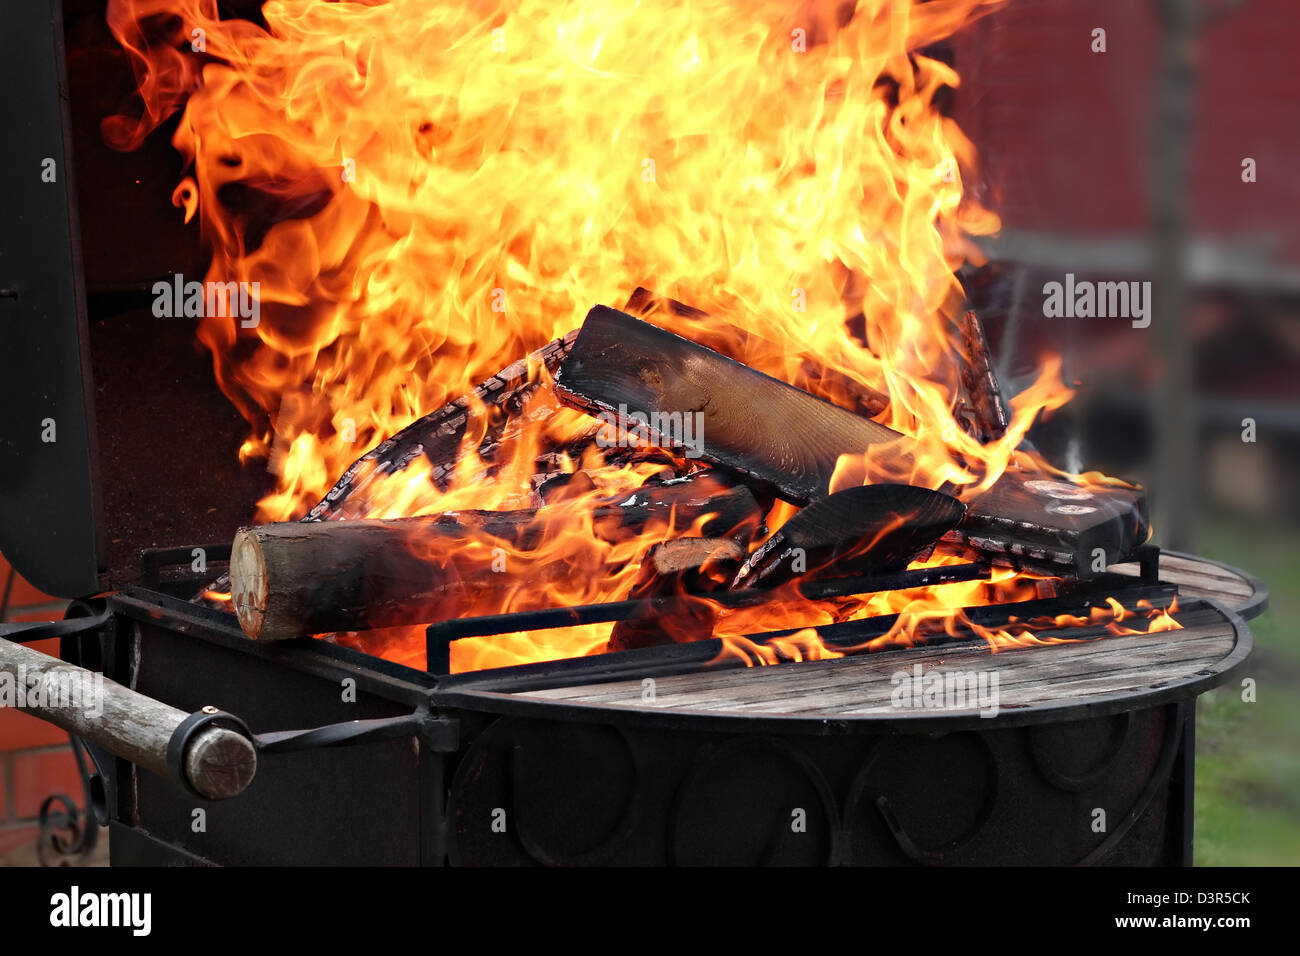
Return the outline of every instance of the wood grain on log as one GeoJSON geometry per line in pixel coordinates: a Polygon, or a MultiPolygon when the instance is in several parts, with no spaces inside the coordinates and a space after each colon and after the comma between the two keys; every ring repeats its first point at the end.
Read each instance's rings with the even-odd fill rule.
{"type": "MultiPolygon", "coordinates": [[[[875,417],[889,406],[889,396],[835,369],[826,366],[819,356],[794,350],[800,361],[800,367],[812,390],[826,399],[867,417],[875,417]]],[[[692,339],[700,339],[702,344],[723,346],[724,341],[740,342],[742,350],[754,334],[734,324],[729,324],[725,335],[716,337],[723,340],[713,344],[703,338],[710,332],[702,320],[710,318],[708,313],[669,297],[661,296],[643,287],[638,287],[629,299],[623,311],[644,318],[669,315],[695,323],[692,339]]],[[[780,346],[783,351],[791,351],[786,342],[780,346]]],[[[723,347],[718,350],[725,353],[729,350],[723,347]]]]}
{"type": "Polygon", "coordinates": [[[686,415],[693,424],[692,441],[703,458],[773,487],[783,498],[800,505],[826,495],[839,454],[862,454],[869,446],[900,442],[901,434],[847,411],[681,337],[609,307],[597,306],[589,313],[575,345],[556,372],[555,389],[561,401],[591,414],[617,418],[628,431],[638,427],[628,414],[645,415],[650,427],[641,429],[652,443],[684,448],[686,443],[666,431],[674,421],[685,429],[686,415]]]}

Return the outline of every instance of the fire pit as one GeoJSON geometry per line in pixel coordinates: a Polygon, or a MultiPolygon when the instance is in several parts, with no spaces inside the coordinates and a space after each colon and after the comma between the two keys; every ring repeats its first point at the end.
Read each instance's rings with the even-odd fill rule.
{"type": "Polygon", "coordinates": [[[69,658],[104,664],[111,677],[188,711],[215,699],[262,733],[257,777],[237,799],[199,802],[169,781],[119,760],[100,763],[116,780],[111,826],[115,862],[504,864],[689,863],[907,863],[1176,864],[1190,862],[1193,701],[1199,692],[1238,673],[1251,647],[1240,613],[1258,612],[1263,596],[1249,577],[1203,560],[1164,554],[1165,577],[1183,590],[1182,629],[991,653],[981,640],[793,665],[702,668],[693,643],[437,678],[322,641],[251,642],[226,614],[141,588],[109,598],[110,634],[121,666],[100,657],[102,630],[69,647],[69,658]],[[929,679],[974,675],[967,706],[929,706],[929,679]],[[206,811],[207,832],[192,829],[195,807],[206,811]],[[303,736],[267,730],[324,726],[303,736]],[[989,687],[999,688],[996,713],[988,714],[989,687]]]}
{"type": "MultiPolygon", "coordinates": [[[[750,119],[721,137],[699,124],[730,113],[680,80],[641,95],[663,64],[635,26],[613,36],[614,60],[594,38],[553,49],[546,30],[492,26],[440,5],[318,5],[221,19],[203,3],[111,2],[107,21],[133,69],[143,110],[105,117],[102,134],[113,147],[133,151],[180,109],[173,142],[187,162],[172,201],[202,224],[212,260],[202,281],[179,274],[148,284],[154,317],[195,318],[221,387],[250,423],[240,458],[267,461],[272,485],[249,522],[214,544],[174,536],[128,573],[112,567],[69,620],[18,635],[63,637],[62,659],[108,677],[105,717],[92,720],[49,705],[31,709],[88,741],[87,799],[111,826],[114,863],[696,864],[1190,863],[1194,698],[1238,674],[1252,648],[1244,619],[1264,607],[1263,588],[1243,572],[1153,546],[1144,489],[1100,472],[1066,473],[1035,450],[1029,429],[1070,398],[1052,358],[1009,400],[955,268],[997,220],[961,189],[974,157],[939,105],[952,69],[925,51],[988,5],[975,0],[908,21],[903,0],[851,15],[796,22],[791,62],[782,20],[766,40],[724,38],[720,23],[681,24],[717,46],[673,68],[690,79],[701,62],[760,62],[736,94],[750,119]],[[413,25],[478,34],[490,59],[446,62],[417,96],[406,88],[427,54],[413,25]],[[637,176],[608,180],[596,171],[617,154],[574,157],[552,131],[632,130],[637,176]],[[538,85],[511,104],[498,99],[491,64],[534,71],[538,85]],[[831,170],[824,158],[865,128],[879,131],[831,170]],[[887,63],[874,78],[843,68],[883,46],[887,63]],[[388,44],[378,60],[349,45],[354,34],[388,44]],[[708,176],[734,168],[737,201],[708,176]],[[736,225],[764,215],[741,241],[736,225]]],[[[46,465],[94,485],[90,411],[68,457],[46,465]]],[[[87,350],[75,322],[38,333],[80,364],[87,350]]],[[[50,668],[37,654],[0,642],[0,668],[50,668]]],[[[72,375],[59,399],[85,412],[92,381],[72,375]]],[[[76,255],[51,281],[81,291],[76,255]]],[[[29,527],[4,545],[40,552],[29,527]]]]}

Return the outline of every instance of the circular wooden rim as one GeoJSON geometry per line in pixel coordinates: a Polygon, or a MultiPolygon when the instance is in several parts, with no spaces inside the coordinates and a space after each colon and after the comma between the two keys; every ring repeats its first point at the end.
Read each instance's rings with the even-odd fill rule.
{"type": "Polygon", "coordinates": [[[1226,597],[1215,601],[1245,620],[1252,620],[1267,609],[1269,596],[1267,589],[1260,579],[1236,567],[1187,553],[1174,551],[1163,551],[1161,555],[1168,555],[1231,573],[1253,589],[1251,595],[1239,602],[1228,600],[1226,597]]]}
{"type": "Polygon", "coordinates": [[[1216,661],[1201,664],[1184,678],[1156,688],[1130,690],[1078,700],[1069,699],[1006,709],[987,719],[972,713],[909,712],[873,715],[764,714],[760,713],[654,709],[546,699],[508,692],[509,678],[503,675],[500,684],[433,691],[432,702],[437,706],[546,719],[589,721],[661,728],[826,735],[861,733],[929,733],[962,730],[989,730],[1106,716],[1186,701],[1234,678],[1246,664],[1253,649],[1252,635],[1240,614],[1216,601],[1204,600],[1233,628],[1232,650],[1216,661]]]}

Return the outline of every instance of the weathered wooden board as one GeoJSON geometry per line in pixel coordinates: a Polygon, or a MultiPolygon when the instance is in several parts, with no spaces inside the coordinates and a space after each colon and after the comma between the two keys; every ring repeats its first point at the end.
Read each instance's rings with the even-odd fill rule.
{"type": "MultiPolygon", "coordinates": [[[[769,666],[745,671],[772,682],[758,701],[749,680],[737,680],[738,670],[732,669],[715,672],[728,678],[702,687],[693,682],[673,692],[673,707],[715,710],[749,709],[774,713],[816,712],[865,699],[862,681],[884,681],[886,706],[893,675],[903,672],[910,674],[918,663],[925,673],[993,671],[986,664],[993,657],[1009,653],[1032,659],[1032,663],[998,669],[998,687],[1003,694],[1016,686],[1051,682],[1056,691],[1052,699],[1069,698],[1077,681],[1128,681],[1127,670],[1158,664],[1169,666],[1202,662],[1207,654],[1215,654],[1223,642],[1218,634],[1190,639],[1174,648],[1158,641],[1124,651],[1124,668],[1115,668],[1117,649],[1104,645],[1118,638],[1106,638],[1070,646],[1072,652],[1066,660],[1060,655],[1035,653],[1053,648],[1036,648],[990,655],[984,649],[942,654],[921,650],[880,655],[890,669],[865,676],[859,672],[859,682],[828,682],[823,661],[814,666],[796,665],[769,666]],[[1102,644],[1095,654],[1082,651],[1102,644]],[[813,673],[794,675],[788,672],[805,670],[813,673]]],[[[615,705],[626,696],[627,688],[617,684],[586,686],[581,697],[565,696],[560,699],[615,705]]],[[[677,678],[657,678],[656,705],[663,681],[677,678]]],[[[848,658],[840,663],[853,663],[860,658],[848,658]]]]}
{"type": "MultiPolygon", "coordinates": [[[[1208,599],[1217,601],[1229,609],[1241,613],[1246,617],[1252,617],[1263,611],[1266,605],[1266,596],[1257,582],[1239,572],[1205,559],[1163,551],[1160,556],[1159,575],[1161,580],[1178,586],[1180,596],[1185,599],[1208,599]]],[[[1129,576],[1139,576],[1141,572],[1138,563],[1122,563],[1110,567],[1112,572],[1129,576]]]]}
{"type": "MultiPolygon", "coordinates": [[[[840,659],[751,668],[716,669],[656,678],[654,701],[646,700],[640,679],[522,692],[515,697],[589,705],[699,713],[816,717],[879,716],[903,717],[918,710],[896,706],[897,675],[915,676],[918,665],[924,678],[984,674],[986,691],[997,676],[997,705],[1000,712],[1060,703],[1080,705],[1125,693],[1142,694],[1212,672],[1237,648],[1238,633],[1233,624],[1213,607],[1201,606],[1180,614],[1184,629],[1129,636],[1112,636],[1084,642],[1037,646],[991,653],[984,644],[949,645],[860,655],[840,659]]],[[[967,707],[926,708],[927,714],[977,714],[981,707],[973,701],[967,707]]],[[[1069,629],[1054,633],[1068,638],[1069,629]]]]}

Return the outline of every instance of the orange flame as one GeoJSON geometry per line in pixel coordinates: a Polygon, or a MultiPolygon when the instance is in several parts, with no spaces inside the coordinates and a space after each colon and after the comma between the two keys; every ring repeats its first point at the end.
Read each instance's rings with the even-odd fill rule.
{"type": "MultiPolygon", "coordinates": [[[[934,106],[937,93],[961,82],[955,70],[923,50],[1004,0],[810,0],[792,11],[787,0],[366,0],[267,0],[259,23],[219,17],[217,0],[109,0],[109,23],[138,75],[142,113],[106,119],[103,135],[115,148],[132,149],[170,115],[183,111],[172,141],[189,168],[172,197],[212,250],[208,280],[259,283],[260,322],[250,329],[228,316],[204,316],[198,329],[219,383],[252,426],[240,457],[268,459],[277,487],[259,503],[259,521],[300,517],[362,452],[536,348],[574,328],[594,303],[620,304],[640,284],[708,311],[693,327],[753,367],[836,400],[843,380],[888,393],[884,422],[916,439],[905,476],[883,461],[842,459],[831,488],[887,477],[936,488],[948,481],[968,492],[989,487],[1010,463],[1049,467],[1015,449],[1036,417],[1070,398],[1048,358],[1036,383],[1013,399],[1007,437],[982,447],[954,419],[959,364],[954,319],[963,303],[954,269],[980,255],[968,236],[993,233],[1000,223],[962,188],[976,161],[973,144],[934,106]],[[809,379],[808,354],[833,374],[809,379]]],[[[542,387],[528,409],[535,421],[486,461],[476,452],[486,426],[471,420],[451,482],[434,486],[424,459],[397,474],[366,472],[351,517],[382,517],[529,506],[537,456],[579,435],[592,421],[555,403],[542,387]]],[[[562,565],[570,574],[533,576],[477,613],[625,597],[641,554],[678,527],[611,544],[590,535],[576,508],[557,520],[536,550],[506,555],[531,569],[562,565]]],[[[797,623],[900,612],[899,640],[926,619],[952,627],[954,607],[1033,595],[1034,578],[1005,572],[989,583],[975,582],[801,607],[797,623]]],[[[609,626],[457,643],[458,669],[599,651],[609,626]]],[[[593,449],[559,466],[592,477],[586,501],[641,485],[656,467],[605,463],[593,449]]],[[[387,656],[415,662],[423,645],[421,629],[399,629],[365,639],[387,656]]],[[[795,622],[790,609],[730,615],[725,628],[770,629],[795,622]]],[[[805,658],[828,652],[793,637],[781,653],[805,658]]],[[[778,504],[768,521],[775,528],[794,510],[778,504]]],[[[722,632],[739,649],[739,631],[722,632]]]]}
{"type": "MultiPolygon", "coordinates": [[[[212,350],[217,379],[255,427],[242,453],[275,459],[278,490],[260,505],[262,521],[301,515],[360,452],[497,371],[502,365],[576,326],[597,301],[619,304],[639,283],[709,310],[724,341],[727,315],[755,334],[735,342],[743,360],[799,385],[805,375],[797,354],[759,344],[799,342],[829,368],[890,393],[889,423],[958,453],[979,458],[979,448],[950,428],[955,379],[949,316],[960,292],[952,271],[975,252],[965,235],[995,231],[998,219],[963,196],[962,177],[975,163],[972,144],[932,106],[935,93],[960,81],[950,66],[917,52],[1001,0],[865,0],[841,28],[832,2],[808,4],[792,14],[784,0],[676,2],[339,3],[285,0],[264,5],[266,27],[218,18],[215,0],[112,0],[108,19],[137,68],[145,115],[105,121],[109,143],[129,149],[177,108],[185,110],[173,142],[194,170],[175,196],[214,250],[209,278],[260,283],[261,320],[253,330],[224,317],[204,317],[198,336],[212,350]],[[845,293],[861,299],[870,350],[846,330],[845,293]]],[[[1034,397],[1017,417],[1016,435],[1049,400],[1034,397]]],[[[932,486],[963,471],[930,463],[932,486]]],[[[1005,467],[1011,439],[989,455],[1005,467]]]]}

